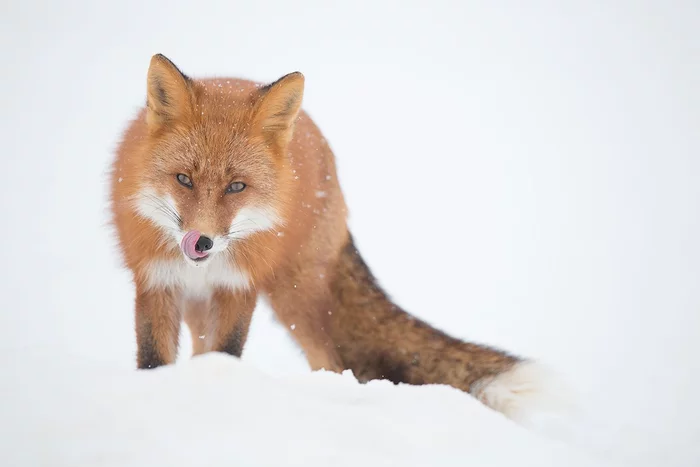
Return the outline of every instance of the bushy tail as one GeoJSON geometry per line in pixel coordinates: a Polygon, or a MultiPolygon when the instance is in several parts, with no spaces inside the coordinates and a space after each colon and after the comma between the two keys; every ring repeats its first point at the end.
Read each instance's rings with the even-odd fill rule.
{"type": "Polygon", "coordinates": [[[444,333],[406,312],[393,303],[379,285],[360,255],[350,237],[341,255],[332,285],[334,308],[331,324],[331,336],[345,368],[351,369],[358,380],[364,382],[374,379],[386,379],[396,383],[421,384],[446,384],[468,392],[486,405],[523,424],[527,425],[533,409],[537,411],[559,405],[563,400],[558,393],[563,388],[552,373],[538,363],[528,361],[491,347],[464,342],[444,333]]]}

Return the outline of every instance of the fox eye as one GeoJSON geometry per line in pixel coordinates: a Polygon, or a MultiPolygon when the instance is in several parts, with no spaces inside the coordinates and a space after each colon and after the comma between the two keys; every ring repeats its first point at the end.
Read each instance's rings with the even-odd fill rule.
{"type": "Polygon", "coordinates": [[[227,193],[239,193],[245,189],[246,188],[246,184],[242,182],[233,182],[227,187],[226,192],[227,193]]]}
{"type": "Polygon", "coordinates": [[[191,189],[193,186],[191,179],[187,175],[183,174],[177,174],[177,179],[180,184],[191,189]]]}

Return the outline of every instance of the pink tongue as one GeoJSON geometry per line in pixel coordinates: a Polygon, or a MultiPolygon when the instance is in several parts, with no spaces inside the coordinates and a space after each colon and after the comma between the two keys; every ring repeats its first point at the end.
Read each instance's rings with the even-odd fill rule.
{"type": "Polygon", "coordinates": [[[188,232],[183,238],[181,243],[181,247],[183,251],[188,257],[192,259],[196,259],[206,257],[209,253],[197,251],[195,246],[201,235],[199,231],[194,230],[188,232]]]}

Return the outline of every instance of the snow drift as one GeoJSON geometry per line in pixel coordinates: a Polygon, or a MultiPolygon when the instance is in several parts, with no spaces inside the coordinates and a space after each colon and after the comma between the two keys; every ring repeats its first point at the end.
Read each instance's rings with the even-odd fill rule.
{"type": "Polygon", "coordinates": [[[269,466],[297,465],[312,466],[400,465],[405,466],[453,465],[498,466],[599,466],[610,465],[583,455],[562,443],[541,437],[519,426],[462,392],[447,386],[397,386],[381,380],[360,386],[348,372],[342,375],[323,372],[280,378],[271,377],[234,358],[223,354],[211,353],[154,370],[136,371],[84,360],[42,355],[23,356],[21,360],[5,355],[4,367],[15,375],[0,382],[7,403],[2,405],[2,438],[3,465],[14,466],[182,466],[205,465],[269,466]]]}

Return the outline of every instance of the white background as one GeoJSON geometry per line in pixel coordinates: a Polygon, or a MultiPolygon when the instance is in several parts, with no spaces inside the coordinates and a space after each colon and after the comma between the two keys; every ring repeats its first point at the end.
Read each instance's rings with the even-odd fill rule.
{"type": "MultiPolygon", "coordinates": [[[[61,356],[72,355],[133,368],[135,349],[132,310],[133,290],[127,272],[120,268],[114,237],[106,224],[107,169],[123,128],[144,101],[146,71],[152,53],[164,53],[190,76],[238,76],[268,82],[297,69],[306,75],[305,107],[334,148],[358,246],[387,291],[405,308],[455,336],[487,343],[545,361],[573,381],[590,412],[583,441],[593,450],[646,465],[695,465],[700,462],[700,404],[697,396],[700,331],[700,140],[700,5],[696,2],[456,2],[112,2],[63,2],[4,3],[0,17],[2,63],[1,164],[3,266],[0,350],[21,357],[26,349],[61,356]]],[[[244,360],[273,374],[308,372],[300,353],[264,307],[259,307],[244,360]]]]}

